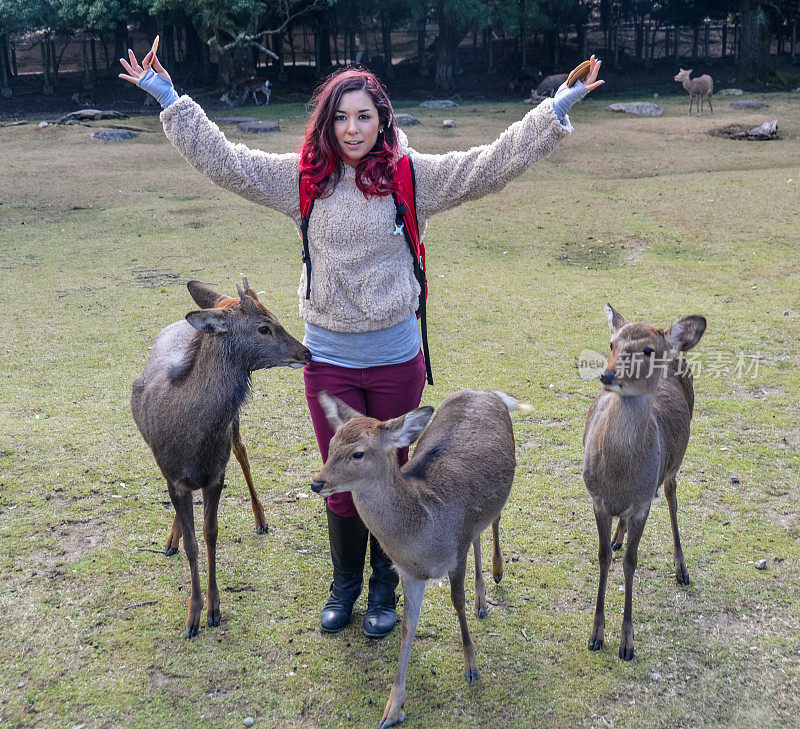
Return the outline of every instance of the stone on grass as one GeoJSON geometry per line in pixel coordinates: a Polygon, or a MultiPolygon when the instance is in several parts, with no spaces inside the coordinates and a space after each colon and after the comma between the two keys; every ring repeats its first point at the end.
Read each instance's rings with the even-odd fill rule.
{"type": "Polygon", "coordinates": [[[410,114],[404,113],[399,113],[395,115],[397,122],[400,126],[416,126],[421,124],[420,120],[410,114]]]}
{"type": "Polygon", "coordinates": [[[716,92],[717,95],[731,95],[740,96],[744,93],[742,89],[734,88],[726,88],[716,92]]]}
{"type": "Polygon", "coordinates": [[[731,483],[735,485],[740,483],[740,479],[738,477],[734,476],[732,476],[731,479],[731,483]]]}
{"type": "Polygon", "coordinates": [[[442,125],[442,127],[447,128],[455,128],[456,124],[455,120],[450,119],[446,119],[448,120],[443,120],[442,125]]]}
{"type": "Polygon", "coordinates": [[[82,109],[63,116],[55,123],[62,124],[70,120],[77,121],[89,121],[105,119],[125,118],[126,115],[120,112],[109,110],[87,109],[82,109]]]}
{"type": "Polygon", "coordinates": [[[280,127],[279,123],[271,121],[256,121],[252,122],[240,122],[237,127],[242,132],[253,134],[268,133],[280,131],[280,127]]]}
{"type": "Polygon", "coordinates": [[[766,559],[760,559],[755,562],[755,565],[756,569],[762,570],[766,570],[767,568],[767,563],[766,559]]]}
{"type": "Polygon", "coordinates": [[[778,130],[778,120],[774,120],[764,123],[747,131],[741,132],[736,136],[739,138],[754,141],[769,140],[776,139],[778,130]]]}
{"type": "Polygon", "coordinates": [[[768,105],[763,102],[759,100],[748,99],[747,100],[734,101],[730,103],[730,108],[735,109],[759,109],[768,108],[768,105]]]}
{"type": "Polygon", "coordinates": [[[421,102],[418,106],[425,108],[443,108],[454,107],[457,105],[454,101],[447,99],[441,99],[437,100],[432,100],[421,102]]]}
{"type": "Polygon", "coordinates": [[[243,720],[244,727],[252,727],[255,723],[253,718],[249,716],[243,720]]]}
{"type": "Polygon", "coordinates": [[[663,112],[659,106],[650,102],[632,102],[628,103],[615,103],[608,106],[606,110],[626,113],[642,116],[654,117],[661,116],[663,112]]]}
{"type": "Polygon", "coordinates": [[[39,128],[43,128],[47,126],[49,126],[49,122],[45,121],[41,121],[37,124],[39,128]]]}
{"type": "Polygon", "coordinates": [[[228,116],[226,117],[217,117],[213,120],[217,123],[232,124],[238,124],[248,122],[255,122],[259,121],[256,117],[242,116],[228,116]]]}
{"type": "Polygon", "coordinates": [[[130,130],[118,129],[107,129],[99,129],[91,133],[91,137],[96,140],[103,141],[121,141],[134,138],[139,136],[139,133],[130,130]]]}
{"type": "Polygon", "coordinates": [[[653,681],[658,681],[662,680],[662,676],[661,674],[657,672],[653,672],[652,674],[651,672],[650,679],[653,681]]]}

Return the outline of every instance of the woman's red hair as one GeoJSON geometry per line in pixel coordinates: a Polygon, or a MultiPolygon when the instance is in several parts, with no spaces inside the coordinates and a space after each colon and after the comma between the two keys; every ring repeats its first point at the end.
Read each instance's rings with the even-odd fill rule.
{"type": "Polygon", "coordinates": [[[305,129],[304,140],[300,147],[300,171],[310,184],[310,191],[313,198],[325,197],[331,194],[342,175],[344,165],[334,130],[334,116],[343,95],[351,91],[364,91],[370,96],[378,112],[379,126],[383,128],[372,150],[360,160],[356,168],[356,185],[367,196],[386,196],[394,191],[391,173],[398,150],[397,128],[392,106],[387,94],[377,77],[369,71],[353,68],[348,68],[333,73],[324,80],[316,90],[310,102],[313,109],[305,129]]]}

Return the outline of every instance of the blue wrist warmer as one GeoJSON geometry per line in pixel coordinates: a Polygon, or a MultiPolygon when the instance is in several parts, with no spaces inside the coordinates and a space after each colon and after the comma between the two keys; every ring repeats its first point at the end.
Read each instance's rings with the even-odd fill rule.
{"type": "Polygon", "coordinates": [[[564,118],[569,111],[571,107],[589,93],[583,83],[579,80],[571,87],[563,86],[559,88],[554,97],[553,104],[553,109],[560,121],[564,122],[564,118]]]}
{"type": "Polygon", "coordinates": [[[139,79],[137,85],[155,97],[160,104],[165,109],[179,98],[172,84],[161,76],[156,73],[150,67],[139,79]]]}

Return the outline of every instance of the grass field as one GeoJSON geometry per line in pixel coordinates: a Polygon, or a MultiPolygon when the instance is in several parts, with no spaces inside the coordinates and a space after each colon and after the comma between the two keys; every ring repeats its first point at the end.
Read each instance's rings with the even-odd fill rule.
{"type": "MultiPolygon", "coordinates": [[[[514,415],[519,469],[500,529],[507,562],[504,581],[488,588],[492,608],[485,622],[469,618],[482,676],[475,686],[464,683],[457,621],[444,585],[429,587],[408,672],[407,727],[787,727],[800,725],[800,273],[800,94],[771,94],[765,111],[734,111],[718,96],[715,117],[686,117],[686,97],[660,98],[664,116],[650,120],[605,112],[610,96],[584,101],[572,116],[577,132],[506,190],[435,218],[428,229],[430,335],[436,383],[422,399],[433,406],[462,387],[506,389],[534,405],[533,415],[514,415]],[[629,317],[665,326],[681,315],[703,313],[710,324],[700,346],[693,434],[679,479],[679,517],[691,587],[674,582],[668,512],[662,495],[655,501],[640,548],[634,602],[636,657],[630,664],[617,659],[622,608],[620,552],[610,569],[605,647],[598,653],[587,652],[598,573],[596,529],[581,475],[583,422],[598,382],[579,379],[575,364],[580,350],[608,347],[605,301],[629,317]],[[781,140],[749,144],[710,136],[709,130],[734,123],[754,126],[773,117],[781,121],[781,140]]],[[[156,131],[125,143],[96,143],[84,126],[0,128],[0,280],[3,333],[0,347],[0,606],[6,622],[0,647],[0,724],[9,727],[237,727],[250,715],[258,727],[376,727],[396,668],[401,631],[378,643],[360,633],[365,597],[358,601],[352,626],[336,637],[320,634],[317,620],[329,586],[330,568],[322,502],[307,487],[320,464],[298,371],[258,371],[242,433],[271,525],[269,535],[256,535],[241,473],[233,461],[221,505],[218,559],[223,625],[183,640],[190,573],[183,552],[169,559],[150,550],[162,549],[173,516],[165,485],[130,416],[129,391],[157,331],[194,308],[183,283],[197,277],[231,293],[243,271],[290,332],[301,335],[296,292],[300,266],[297,234],[288,219],[221,191],[190,168],[165,139],[155,117],[135,121],[156,131]]],[[[424,124],[407,130],[413,147],[434,153],[489,141],[527,110],[520,104],[487,103],[431,112],[400,103],[397,110],[416,112],[424,124]],[[441,129],[444,117],[456,118],[456,129],[441,129]]],[[[281,121],[281,133],[246,138],[229,127],[230,137],[273,152],[295,149],[304,123],[300,105],[262,107],[253,113],[281,121]]]]}

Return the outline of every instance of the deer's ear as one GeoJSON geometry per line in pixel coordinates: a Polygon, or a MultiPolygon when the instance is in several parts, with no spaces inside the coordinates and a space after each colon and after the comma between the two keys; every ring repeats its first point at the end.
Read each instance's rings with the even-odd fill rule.
{"type": "Polygon", "coordinates": [[[217,291],[214,287],[209,284],[193,280],[186,283],[190,294],[199,307],[203,309],[209,309],[215,307],[225,297],[217,291]]]}
{"type": "Polygon", "coordinates": [[[700,340],[706,328],[706,319],[701,316],[695,315],[682,318],[673,323],[665,332],[665,337],[669,345],[674,352],[682,351],[686,351],[694,347],[700,340]]]}
{"type": "Polygon", "coordinates": [[[610,304],[606,303],[604,307],[604,310],[608,320],[611,334],[615,335],[619,329],[628,323],[628,320],[613,308],[610,304]]]}
{"type": "Polygon", "coordinates": [[[196,329],[207,334],[219,334],[228,332],[228,314],[225,310],[217,309],[203,309],[205,310],[189,312],[185,317],[188,323],[196,329]]]}
{"type": "Polygon", "coordinates": [[[433,415],[434,407],[424,406],[411,411],[405,415],[386,422],[381,428],[381,442],[384,450],[407,447],[419,438],[433,415]]]}
{"type": "Polygon", "coordinates": [[[349,406],[337,397],[331,395],[323,390],[318,395],[318,402],[322,407],[331,426],[334,430],[338,430],[344,423],[351,419],[364,416],[361,413],[349,406]]]}

